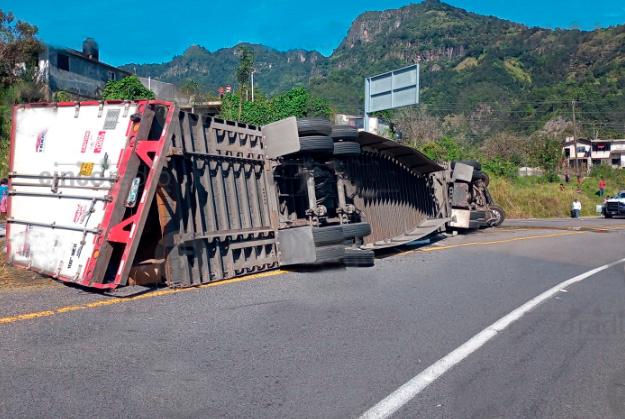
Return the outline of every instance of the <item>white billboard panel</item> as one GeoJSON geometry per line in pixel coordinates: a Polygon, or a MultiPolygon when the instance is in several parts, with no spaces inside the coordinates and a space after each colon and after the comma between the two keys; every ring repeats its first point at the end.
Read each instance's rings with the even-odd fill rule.
{"type": "Polygon", "coordinates": [[[378,111],[412,105],[419,103],[419,65],[416,64],[372,77],[367,78],[365,82],[365,111],[367,114],[378,111]]]}

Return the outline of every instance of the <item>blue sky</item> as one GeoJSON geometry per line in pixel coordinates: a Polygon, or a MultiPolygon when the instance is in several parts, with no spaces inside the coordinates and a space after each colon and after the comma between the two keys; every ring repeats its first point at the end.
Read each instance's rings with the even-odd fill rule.
{"type": "MultiPolygon", "coordinates": [[[[184,51],[189,45],[198,44],[212,50],[231,46],[243,41],[261,43],[282,50],[294,48],[317,49],[328,56],[346,34],[352,20],[364,11],[394,8],[409,4],[410,0],[350,0],[338,1],[320,0],[307,2],[287,0],[229,0],[221,2],[208,1],[124,0],[65,0],[57,2],[48,0],[1,0],[0,9],[11,11],[19,18],[38,25],[42,40],[53,44],[80,49],[82,40],[89,35],[99,41],[102,60],[115,65],[131,62],[163,62],[184,51]]],[[[625,23],[625,0],[447,0],[451,4],[477,13],[492,15],[534,26],[591,29],[625,23]]]]}

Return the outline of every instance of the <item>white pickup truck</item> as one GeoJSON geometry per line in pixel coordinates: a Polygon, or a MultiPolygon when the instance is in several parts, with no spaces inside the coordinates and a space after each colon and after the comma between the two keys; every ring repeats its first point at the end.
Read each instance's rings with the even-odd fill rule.
{"type": "Polygon", "coordinates": [[[607,199],[603,207],[603,214],[605,218],[611,218],[614,216],[625,216],[625,191],[621,191],[614,196],[607,199]]]}

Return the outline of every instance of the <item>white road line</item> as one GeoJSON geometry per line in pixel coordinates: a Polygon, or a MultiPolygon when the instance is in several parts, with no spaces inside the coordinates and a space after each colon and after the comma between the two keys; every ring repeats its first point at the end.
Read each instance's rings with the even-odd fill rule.
{"type": "Polygon", "coordinates": [[[601,266],[562,282],[525,303],[483,330],[454,350],[421,372],[363,414],[360,419],[388,418],[416,396],[428,386],[448,371],[482,346],[506,328],[542,303],[561,291],[574,284],[618,264],[625,262],[625,258],[601,266]]]}

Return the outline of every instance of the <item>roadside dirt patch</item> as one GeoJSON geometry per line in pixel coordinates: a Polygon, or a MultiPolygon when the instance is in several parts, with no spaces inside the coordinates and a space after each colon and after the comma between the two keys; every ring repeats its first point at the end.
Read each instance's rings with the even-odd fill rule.
{"type": "Polygon", "coordinates": [[[0,251],[0,291],[8,289],[31,287],[41,287],[58,286],[58,284],[52,279],[24,269],[19,269],[8,265],[6,259],[6,255],[4,251],[0,251]]]}

